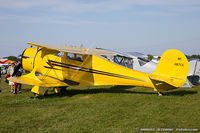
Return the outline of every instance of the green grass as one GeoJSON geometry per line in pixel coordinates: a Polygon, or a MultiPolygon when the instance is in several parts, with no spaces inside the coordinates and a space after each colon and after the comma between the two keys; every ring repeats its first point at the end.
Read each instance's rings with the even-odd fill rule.
{"type": "Polygon", "coordinates": [[[48,96],[38,99],[32,99],[33,95],[30,91],[31,86],[23,86],[22,94],[15,95],[10,93],[9,86],[3,81],[1,81],[2,92],[0,94],[0,133],[13,132],[25,133],[29,132],[34,133],[38,132],[81,133],[95,132],[112,133],[136,132],[136,128],[174,128],[172,129],[181,128],[200,128],[200,87],[192,88],[179,89],[167,92],[165,96],[158,97],[151,88],[121,86],[117,86],[85,87],[84,88],[78,87],[69,87],[66,93],[60,94],[54,94],[52,90],[50,90],[48,96]]]}

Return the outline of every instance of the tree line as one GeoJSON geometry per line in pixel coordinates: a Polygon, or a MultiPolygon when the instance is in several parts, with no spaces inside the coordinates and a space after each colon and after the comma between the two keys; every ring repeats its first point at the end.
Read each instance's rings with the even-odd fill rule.
{"type": "MultiPolygon", "coordinates": [[[[187,59],[193,59],[191,58],[200,59],[200,55],[193,54],[195,55],[186,55],[187,59]]],[[[148,54],[147,57],[148,55],[148,60],[152,60],[153,56],[153,55],[148,54]]]]}
{"type": "Polygon", "coordinates": [[[187,58],[190,59],[194,58],[199,59],[200,59],[200,55],[193,54],[195,55],[186,55],[187,58]]]}
{"type": "Polygon", "coordinates": [[[9,56],[7,57],[3,57],[4,59],[13,60],[11,61],[16,61],[16,62],[21,60],[15,56],[9,56]]]}

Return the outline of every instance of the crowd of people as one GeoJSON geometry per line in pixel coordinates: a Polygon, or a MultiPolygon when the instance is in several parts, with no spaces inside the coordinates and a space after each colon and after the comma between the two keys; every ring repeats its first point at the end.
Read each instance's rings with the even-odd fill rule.
{"type": "MultiPolygon", "coordinates": [[[[21,85],[20,83],[16,83],[11,81],[8,81],[7,78],[12,77],[18,77],[22,75],[23,70],[21,64],[21,62],[17,62],[15,65],[15,63],[11,63],[8,68],[7,70],[7,74],[5,78],[5,81],[10,85],[10,89],[11,93],[15,94],[20,93],[21,93],[21,85]]],[[[1,73],[0,75],[0,81],[1,79],[1,73]]]]}

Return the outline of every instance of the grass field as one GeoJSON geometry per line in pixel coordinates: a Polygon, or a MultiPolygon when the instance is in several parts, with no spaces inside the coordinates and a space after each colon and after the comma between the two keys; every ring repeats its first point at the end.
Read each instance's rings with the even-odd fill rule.
{"type": "Polygon", "coordinates": [[[0,94],[0,133],[13,132],[27,133],[29,132],[34,133],[38,132],[81,133],[93,133],[97,132],[110,133],[129,133],[137,132],[136,129],[141,128],[171,128],[175,131],[178,128],[195,128],[200,130],[200,87],[179,89],[167,92],[165,96],[157,96],[151,88],[119,86],[85,87],[84,88],[78,87],[69,87],[66,93],[55,95],[52,90],[50,90],[48,96],[38,99],[32,99],[33,95],[30,91],[31,86],[23,86],[22,94],[11,94],[9,87],[4,81],[1,81],[2,92],[0,94]]]}

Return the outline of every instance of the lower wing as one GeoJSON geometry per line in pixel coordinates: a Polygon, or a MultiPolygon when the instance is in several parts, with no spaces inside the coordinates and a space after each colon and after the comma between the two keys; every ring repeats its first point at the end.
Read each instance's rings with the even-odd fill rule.
{"type": "Polygon", "coordinates": [[[14,77],[8,78],[8,80],[14,82],[24,84],[36,86],[47,87],[55,87],[64,86],[68,86],[71,84],[69,84],[64,80],[57,79],[53,77],[45,76],[37,76],[33,77],[25,75],[24,75],[20,77],[14,77]]]}

